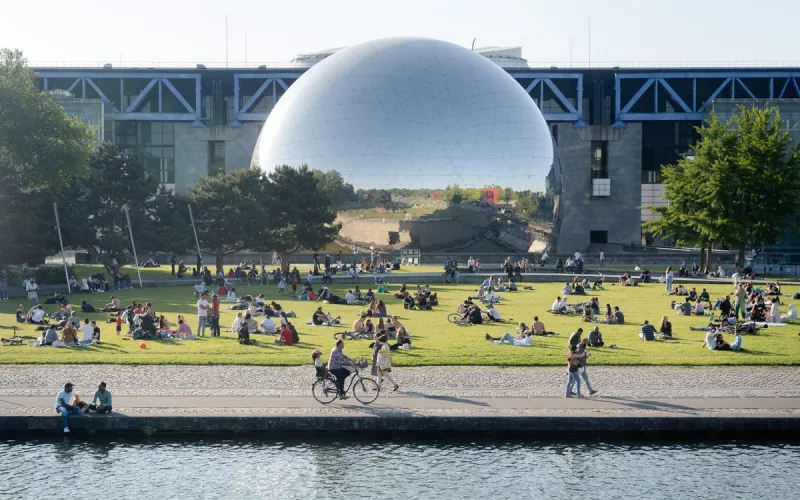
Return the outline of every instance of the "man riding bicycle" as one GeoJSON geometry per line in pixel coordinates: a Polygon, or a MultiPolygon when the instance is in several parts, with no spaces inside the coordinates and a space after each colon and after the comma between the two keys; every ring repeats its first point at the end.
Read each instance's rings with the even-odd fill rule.
{"type": "Polygon", "coordinates": [[[355,364],[350,358],[343,354],[344,341],[340,339],[337,341],[335,346],[331,352],[328,364],[328,370],[335,377],[339,398],[343,400],[348,398],[344,392],[344,386],[346,378],[352,373],[345,366],[355,364]]]}

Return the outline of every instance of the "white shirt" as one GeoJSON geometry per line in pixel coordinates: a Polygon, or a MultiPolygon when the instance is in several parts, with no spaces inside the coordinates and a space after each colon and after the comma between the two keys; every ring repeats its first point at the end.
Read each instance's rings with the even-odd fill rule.
{"type": "Polygon", "coordinates": [[[600,251],[599,258],[602,262],[604,259],[604,255],[603,251],[600,251]]]}
{"type": "Polygon", "coordinates": [[[516,346],[532,346],[533,341],[531,336],[525,336],[525,338],[521,340],[515,338],[514,341],[513,345],[516,346]]]}
{"type": "Polygon", "coordinates": [[[236,333],[240,330],[241,324],[243,320],[241,317],[237,316],[234,320],[231,327],[231,331],[235,333],[236,333]]]}
{"type": "Polygon", "coordinates": [[[561,306],[561,301],[559,300],[555,300],[553,304],[551,309],[554,311],[559,311],[561,306]]]}
{"type": "Polygon", "coordinates": [[[274,332],[276,328],[276,324],[271,318],[267,317],[261,323],[262,328],[266,331],[274,332]]]}
{"type": "Polygon", "coordinates": [[[567,285],[565,285],[562,289],[562,294],[570,294],[572,293],[572,289],[571,286],[567,285]]]}
{"type": "Polygon", "coordinates": [[[41,322],[41,321],[45,315],[45,311],[41,309],[36,309],[32,312],[31,316],[32,320],[36,322],[41,322]]]}
{"type": "Polygon", "coordinates": [[[310,283],[314,282],[313,281],[313,274],[311,273],[309,273],[307,277],[307,281],[310,283]]]}
{"type": "Polygon", "coordinates": [[[207,317],[207,312],[208,302],[204,299],[200,299],[197,303],[197,309],[198,313],[197,313],[199,317],[207,317]]]}
{"type": "Polygon", "coordinates": [[[574,255],[574,258],[576,261],[581,259],[581,253],[578,251],[576,251],[574,255]]]}
{"type": "Polygon", "coordinates": [[[74,395],[70,392],[62,391],[58,393],[56,400],[56,407],[62,406],[65,402],[65,404],[70,404],[74,395]],[[62,402],[63,399],[63,404],[62,402]]]}
{"type": "Polygon", "coordinates": [[[356,298],[354,294],[349,292],[345,295],[345,300],[347,304],[355,304],[356,300],[356,298]]]}
{"type": "Polygon", "coordinates": [[[716,332],[709,331],[706,335],[705,339],[706,345],[707,343],[706,347],[710,350],[714,350],[716,346],[716,332]]]}
{"type": "Polygon", "coordinates": [[[501,320],[500,312],[496,310],[498,309],[493,308],[489,308],[487,312],[493,319],[497,321],[501,320]]]}
{"type": "Polygon", "coordinates": [[[697,302],[695,306],[695,312],[698,313],[704,312],[704,306],[703,302],[697,302]]]}
{"type": "Polygon", "coordinates": [[[264,298],[260,297],[256,297],[255,301],[259,304],[264,304],[265,300],[264,298]]]}
{"type": "Polygon", "coordinates": [[[94,330],[93,326],[89,324],[84,324],[79,329],[82,333],[82,340],[85,341],[91,341],[93,336],[94,330]]]}
{"type": "Polygon", "coordinates": [[[26,286],[26,290],[28,293],[28,298],[34,298],[38,297],[38,286],[36,283],[32,282],[29,281],[26,286]]]}

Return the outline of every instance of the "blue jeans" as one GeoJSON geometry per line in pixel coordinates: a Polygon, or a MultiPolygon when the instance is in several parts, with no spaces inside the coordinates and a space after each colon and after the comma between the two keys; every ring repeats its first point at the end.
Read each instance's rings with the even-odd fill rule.
{"type": "MultiPolygon", "coordinates": [[[[581,377],[585,383],[586,387],[590,392],[594,392],[594,390],[591,385],[589,379],[587,371],[585,367],[579,369],[580,378],[581,377]]],[[[577,387],[580,387],[580,383],[579,386],[577,387]]]]}
{"type": "Polygon", "coordinates": [[[668,292],[672,292],[672,278],[666,278],[666,291],[668,292]]]}
{"type": "Polygon", "coordinates": [[[568,381],[566,391],[567,396],[572,392],[573,386],[577,385],[577,394],[580,395],[581,384],[580,379],[578,372],[568,372],[568,381]]]}
{"type": "Polygon", "coordinates": [[[206,321],[207,317],[203,316],[199,316],[198,321],[197,336],[204,336],[205,332],[206,325],[206,321]]]}
{"type": "Polygon", "coordinates": [[[29,300],[31,307],[35,306],[39,304],[39,300],[37,295],[36,297],[30,298],[29,299],[29,300]]]}
{"type": "Polygon", "coordinates": [[[503,344],[509,344],[513,345],[514,343],[514,337],[508,332],[504,334],[504,336],[496,343],[503,344]]]}
{"type": "Polygon", "coordinates": [[[79,408],[67,408],[60,406],[56,408],[57,413],[61,414],[62,427],[68,427],[68,419],[69,415],[74,415],[79,413],[79,408]]]}

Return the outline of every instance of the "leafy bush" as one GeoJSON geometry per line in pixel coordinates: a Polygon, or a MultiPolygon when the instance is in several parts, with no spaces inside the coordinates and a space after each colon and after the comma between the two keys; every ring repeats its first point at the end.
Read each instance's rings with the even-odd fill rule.
{"type": "MultiPolygon", "coordinates": [[[[66,284],[66,278],[64,274],[63,266],[50,266],[47,265],[32,269],[34,278],[39,285],[47,285],[66,284]]],[[[75,268],[73,265],[68,265],[67,269],[70,276],[74,276],[75,268]]],[[[30,276],[30,269],[27,276],[23,276],[26,278],[30,276]]]]}

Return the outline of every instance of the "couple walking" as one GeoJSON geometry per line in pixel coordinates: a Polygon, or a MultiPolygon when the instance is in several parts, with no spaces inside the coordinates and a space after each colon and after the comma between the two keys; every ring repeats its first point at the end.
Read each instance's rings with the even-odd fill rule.
{"type": "Polygon", "coordinates": [[[586,362],[590,354],[587,348],[589,343],[587,339],[580,340],[581,331],[574,332],[569,340],[569,350],[567,354],[568,368],[568,381],[566,389],[565,397],[581,397],[581,377],[585,383],[590,395],[594,395],[598,392],[593,389],[590,383],[586,367],[586,362]],[[577,392],[572,392],[574,387],[577,392]]]}

